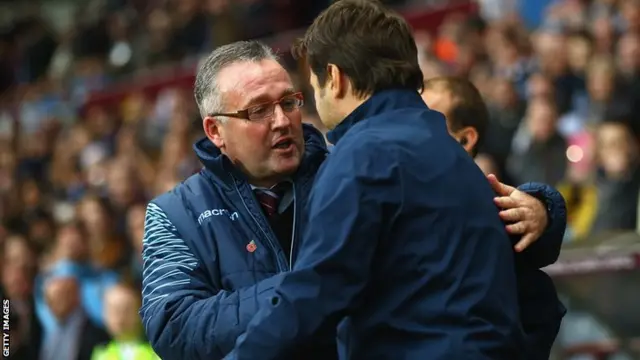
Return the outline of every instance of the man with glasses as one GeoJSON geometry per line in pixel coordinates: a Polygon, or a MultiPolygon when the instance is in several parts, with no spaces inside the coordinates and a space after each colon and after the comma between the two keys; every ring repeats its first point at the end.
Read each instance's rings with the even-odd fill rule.
{"type": "Polygon", "coordinates": [[[443,116],[427,107],[418,93],[423,87],[423,75],[418,64],[416,44],[409,26],[398,14],[386,9],[379,1],[343,0],[335,2],[316,18],[291,51],[308,62],[318,115],[330,131],[326,136],[335,146],[317,174],[307,209],[308,223],[292,271],[281,275],[271,297],[260,302],[259,310],[225,360],[281,359],[285,350],[309,338],[324,324],[340,325],[340,359],[469,359],[514,360],[522,358],[523,336],[520,326],[513,249],[493,200],[495,195],[479,168],[449,133],[443,116]]]}
{"type": "MultiPolygon", "coordinates": [[[[270,48],[254,40],[222,46],[214,50],[198,71],[194,92],[201,115],[205,137],[193,146],[204,168],[171,191],[153,200],[147,207],[143,253],[143,304],[140,311],[148,339],[159,356],[164,359],[218,359],[231,350],[235,341],[257,310],[257,299],[271,289],[277,278],[273,276],[289,270],[295,258],[297,244],[305,219],[301,214],[317,170],[325,158],[327,151],[323,135],[313,127],[302,124],[300,108],[303,104],[302,94],[294,90],[291,79],[270,48]]],[[[301,344],[287,357],[293,359],[336,359],[335,328],[327,336],[320,336],[309,344],[301,344]]]]}

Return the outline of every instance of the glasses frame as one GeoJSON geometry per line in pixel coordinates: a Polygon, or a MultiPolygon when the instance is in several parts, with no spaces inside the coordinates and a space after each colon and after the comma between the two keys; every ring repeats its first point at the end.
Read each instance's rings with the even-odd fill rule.
{"type": "Polygon", "coordinates": [[[269,105],[273,105],[274,111],[275,113],[275,106],[281,104],[281,102],[288,98],[292,97],[296,98],[300,101],[300,105],[295,109],[298,109],[304,106],[304,97],[302,92],[296,92],[289,94],[285,95],[278,100],[270,102],[266,102],[254,105],[249,107],[245,109],[239,110],[235,112],[223,113],[210,113],[207,115],[211,117],[222,116],[236,118],[251,121],[258,121],[266,119],[272,117],[273,113],[263,118],[257,119],[250,119],[250,111],[255,108],[262,106],[269,105]]]}

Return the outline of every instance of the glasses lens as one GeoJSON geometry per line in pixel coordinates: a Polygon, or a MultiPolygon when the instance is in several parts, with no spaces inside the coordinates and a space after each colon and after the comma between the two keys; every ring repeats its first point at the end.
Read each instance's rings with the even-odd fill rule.
{"type": "Polygon", "coordinates": [[[295,110],[301,106],[301,100],[295,96],[291,95],[283,98],[280,104],[284,112],[290,112],[295,110]]]}
{"type": "Polygon", "coordinates": [[[248,111],[249,119],[252,120],[260,120],[268,117],[272,115],[273,115],[275,107],[274,104],[261,104],[263,105],[259,105],[249,108],[248,111]]]}

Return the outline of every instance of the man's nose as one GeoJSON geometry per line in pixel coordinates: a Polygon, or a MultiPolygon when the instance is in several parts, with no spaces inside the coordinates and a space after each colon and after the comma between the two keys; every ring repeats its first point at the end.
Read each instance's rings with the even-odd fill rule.
{"type": "Polygon", "coordinates": [[[275,129],[279,129],[289,127],[291,123],[291,121],[287,115],[282,109],[280,105],[276,105],[274,111],[274,113],[272,121],[272,128],[275,129]]]}

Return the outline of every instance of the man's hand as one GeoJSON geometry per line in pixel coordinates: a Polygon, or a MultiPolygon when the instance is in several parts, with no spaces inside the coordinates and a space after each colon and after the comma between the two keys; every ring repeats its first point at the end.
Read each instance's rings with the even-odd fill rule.
{"type": "Polygon", "coordinates": [[[547,211],[543,203],[534,197],[523,192],[511,186],[501,183],[494,174],[489,174],[487,177],[493,189],[498,196],[494,200],[496,205],[502,209],[499,214],[502,220],[511,224],[505,226],[508,233],[514,235],[522,235],[521,239],[515,246],[516,252],[521,252],[538,240],[545,230],[548,223],[548,216],[547,211]]]}

